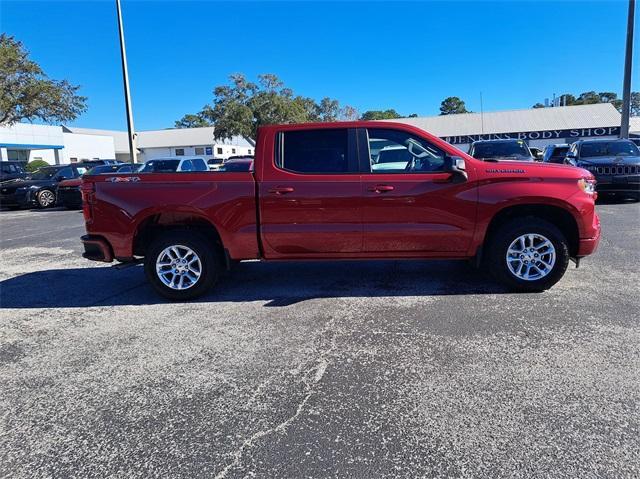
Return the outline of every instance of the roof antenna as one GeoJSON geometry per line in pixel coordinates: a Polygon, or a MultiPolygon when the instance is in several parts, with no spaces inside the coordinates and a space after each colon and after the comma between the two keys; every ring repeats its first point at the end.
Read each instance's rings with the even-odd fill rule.
{"type": "Polygon", "coordinates": [[[480,105],[481,113],[480,111],[481,117],[481,133],[483,136],[484,132],[483,115],[483,99],[482,92],[480,92],[480,105]]]}

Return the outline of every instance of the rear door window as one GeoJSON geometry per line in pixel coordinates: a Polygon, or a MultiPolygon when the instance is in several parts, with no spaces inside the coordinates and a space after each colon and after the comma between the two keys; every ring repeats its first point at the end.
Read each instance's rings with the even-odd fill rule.
{"type": "Polygon", "coordinates": [[[325,129],[288,131],[280,133],[276,154],[276,166],[282,169],[297,173],[312,174],[335,174],[357,172],[357,163],[355,155],[351,153],[349,134],[349,129],[325,129]]]}

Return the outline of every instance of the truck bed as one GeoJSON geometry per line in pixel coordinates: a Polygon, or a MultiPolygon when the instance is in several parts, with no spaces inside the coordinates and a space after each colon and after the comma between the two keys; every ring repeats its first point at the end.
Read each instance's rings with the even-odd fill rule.
{"type": "Polygon", "coordinates": [[[88,176],[84,177],[84,194],[93,186],[92,198],[85,205],[85,217],[89,217],[87,223],[87,234],[104,237],[113,249],[113,257],[117,259],[128,259],[134,256],[135,242],[131,241],[131,231],[139,231],[151,221],[159,225],[170,224],[198,224],[204,222],[215,222],[222,242],[233,259],[249,259],[259,257],[256,217],[256,182],[251,172],[201,172],[183,173],[112,174],[88,176]]]}

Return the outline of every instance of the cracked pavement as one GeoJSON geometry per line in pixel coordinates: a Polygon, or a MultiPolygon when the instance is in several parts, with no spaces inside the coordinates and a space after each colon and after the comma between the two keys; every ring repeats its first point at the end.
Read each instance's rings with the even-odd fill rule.
{"type": "Polygon", "coordinates": [[[640,477],[640,289],[640,203],[598,205],[604,232],[599,251],[568,273],[552,290],[542,294],[510,294],[460,262],[419,262],[241,263],[206,297],[190,303],[167,303],[152,292],[140,267],[117,269],[81,259],[82,213],[63,210],[0,212],[0,478],[78,477],[296,477],[640,477]]]}

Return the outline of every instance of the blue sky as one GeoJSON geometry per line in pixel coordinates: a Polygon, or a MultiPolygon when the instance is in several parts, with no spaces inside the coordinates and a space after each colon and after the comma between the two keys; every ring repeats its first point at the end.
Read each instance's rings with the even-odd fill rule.
{"type": "MultiPolygon", "coordinates": [[[[317,98],[331,96],[362,111],[393,108],[403,114],[435,115],[443,97],[460,96],[471,110],[480,110],[479,97],[482,90],[485,111],[525,108],[558,92],[621,91],[627,6],[626,1],[588,2],[381,2],[329,3],[301,2],[161,2],[122,0],[135,122],[137,130],[168,128],[185,113],[195,112],[212,99],[212,87],[226,82],[229,74],[240,71],[253,78],[260,73],[276,73],[298,94],[317,98]]],[[[89,110],[74,122],[78,127],[126,129],[114,1],[50,2],[1,1],[0,6],[0,29],[20,39],[52,78],[65,78],[82,86],[82,93],[89,97],[89,110]]],[[[638,44],[636,40],[634,90],[638,89],[638,44]]]]}

